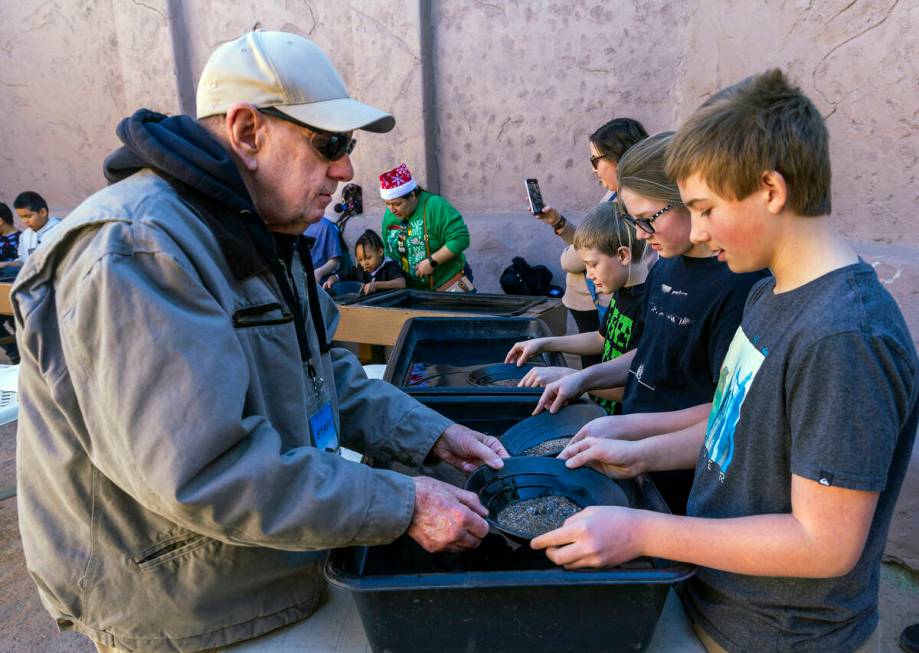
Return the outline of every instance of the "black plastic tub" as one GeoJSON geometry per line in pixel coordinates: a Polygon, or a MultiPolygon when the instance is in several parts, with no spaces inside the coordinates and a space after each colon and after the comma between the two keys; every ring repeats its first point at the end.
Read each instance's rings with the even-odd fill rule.
{"type": "MultiPolygon", "coordinates": [[[[569,571],[556,567],[543,555],[492,532],[478,549],[460,554],[429,554],[405,535],[390,545],[333,550],[324,569],[329,581],[351,591],[371,647],[375,653],[434,651],[438,653],[504,652],[508,653],[644,651],[650,642],[669,587],[693,575],[693,566],[656,559],[639,559],[617,568],[594,571],[569,571]]],[[[523,396],[481,397],[421,397],[421,402],[468,426],[498,435],[534,409],[535,398],[523,396]]],[[[667,512],[666,505],[647,478],[618,482],[632,507],[667,512]]],[[[448,481],[461,484],[464,477],[456,471],[440,475],[443,465],[422,470],[448,481]]]]}
{"type": "Polygon", "coordinates": [[[464,313],[508,317],[518,316],[546,301],[547,297],[476,293],[449,293],[403,289],[372,295],[357,302],[361,305],[416,310],[441,311],[455,313],[464,313]]]}
{"type": "Polygon", "coordinates": [[[542,395],[542,388],[517,388],[516,383],[532,366],[566,366],[565,356],[556,352],[547,352],[534,357],[520,368],[504,363],[505,357],[515,342],[552,335],[545,323],[536,318],[468,317],[416,317],[406,321],[390,356],[384,379],[415,396],[486,393],[542,395]]]}

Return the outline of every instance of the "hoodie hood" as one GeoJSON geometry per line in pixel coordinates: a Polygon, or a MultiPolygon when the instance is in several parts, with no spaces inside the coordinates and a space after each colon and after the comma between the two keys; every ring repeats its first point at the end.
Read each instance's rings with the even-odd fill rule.
{"type": "Polygon", "coordinates": [[[144,168],[151,168],[202,193],[235,213],[243,211],[255,212],[252,203],[243,181],[231,157],[221,144],[194,120],[186,115],[169,116],[146,109],[140,109],[119,123],[116,133],[124,145],[109,155],[104,162],[103,169],[106,179],[113,183],[121,180],[144,168]]]}

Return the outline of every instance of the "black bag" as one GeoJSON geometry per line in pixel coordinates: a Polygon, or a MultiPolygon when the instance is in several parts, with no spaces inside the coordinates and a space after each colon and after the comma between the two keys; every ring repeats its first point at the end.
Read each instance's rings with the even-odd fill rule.
{"type": "Polygon", "coordinates": [[[522,257],[513,257],[512,265],[505,268],[500,277],[500,284],[506,294],[549,296],[552,278],[552,272],[543,265],[530,266],[522,257]]]}

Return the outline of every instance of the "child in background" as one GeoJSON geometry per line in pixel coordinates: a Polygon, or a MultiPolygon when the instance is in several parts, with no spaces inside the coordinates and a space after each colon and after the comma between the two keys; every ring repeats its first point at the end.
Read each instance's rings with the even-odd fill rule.
{"type": "Polygon", "coordinates": [[[777,69],[725,89],[688,119],[668,149],[666,167],[692,214],[692,240],[709,247],[736,273],[769,267],[774,274],[753,288],[723,364],[709,419],[681,431],[634,441],[576,436],[561,455],[570,467],[591,463],[614,477],[630,477],[651,470],[696,467],[687,518],[619,508],[589,508],[570,518],[562,528],[532,541],[555,562],[571,568],[615,565],[642,555],[699,564],[698,573],[681,588],[683,603],[708,651],[779,651],[863,653],[880,651],[878,599],[880,565],[895,504],[907,470],[919,420],[919,362],[902,314],[871,266],[860,259],[832,224],[829,136],[819,110],[777,69]]]}
{"type": "MultiPolygon", "coordinates": [[[[615,202],[604,201],[592,209],[578,226],[573,237],[573,245],[585,264],[587,278],[593,282],[599,292],[613,295],[603,323],[597,331],[568,336],[537,338],[516,343],[508,353],[504,362],[521,366],[533,356],[546,351],[555,351],[586,356],[600,356],[603,363],[636,347],[642,330],[644,283],[650,263],[657,258],[636,235],[634,227],[623,219],[615,202]]],[[[542,386],[577,371],[567,367],[534,367],[520,381],[519,387],[535,387],[542,386]]],[[[596,389],[592,393],[599,404],[610,414],[614,414],[621,391],[596,389]]]]}
{"type": "Polygon", "coordinates": [[[61,222],[60,218],[50,216],[47,203],[43,197],[34,191],[26,191],[19,194],[14,201],[14,207],[18,215],[27,229],[19,235],[18,258],[20,264],[24,265],[34,251],[51,233],[57,225],[61,222]]]}
{"type": "Polygon", "coordinates": [[[375,231],[368,229],[357,240],[355,246],[355,257],[359,267],[355,267],[350,274],[345,274],[340,277],[336,274],[331,275],[322,286],[329,290],[337,281],[359,281],[363,284],[359,294],[366,295],[385,290],[401,289],[406,287],[406,279],[404,271],[394,260],[384,256],[384,246],[381,238],[375,231]]]}

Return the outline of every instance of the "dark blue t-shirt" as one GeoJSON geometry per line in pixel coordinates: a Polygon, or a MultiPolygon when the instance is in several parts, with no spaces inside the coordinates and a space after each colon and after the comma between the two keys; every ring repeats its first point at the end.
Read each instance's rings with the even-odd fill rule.
{"type": "Polygon", "coordinates": [[[650,270],[645,283],[644,331],[631,366],[623,397],[623,412],[627,414],[644,412],[651,413],[679,410],[712,401],[722,361],[740,320],[749,289],[767,273],[733,274],[726,265],[713,257],[699,258],[678,256],[670,259],[659,259],[650,270]]]}
{"type": "Polygon", "coordinates": [[[774,279],[767,279],[752,289],[745,313],[724,361],[688,505],[689,515],[711,518],[790,513],[792,474],[829,486],[881,493],[864,550],[855,568],[843,577],[824,579],[757,577],[701,568],[684,589],[684,603],[692,618],[722,646],[730,651],[844,653],[854,651],[865,642],[877,626],[880,563],[894,506],[906,471],[917,428],[917,360],[912,340],[898,307],[867,264],[861,262],[830,273],[790,292],[774,295],[774,279]]]}

